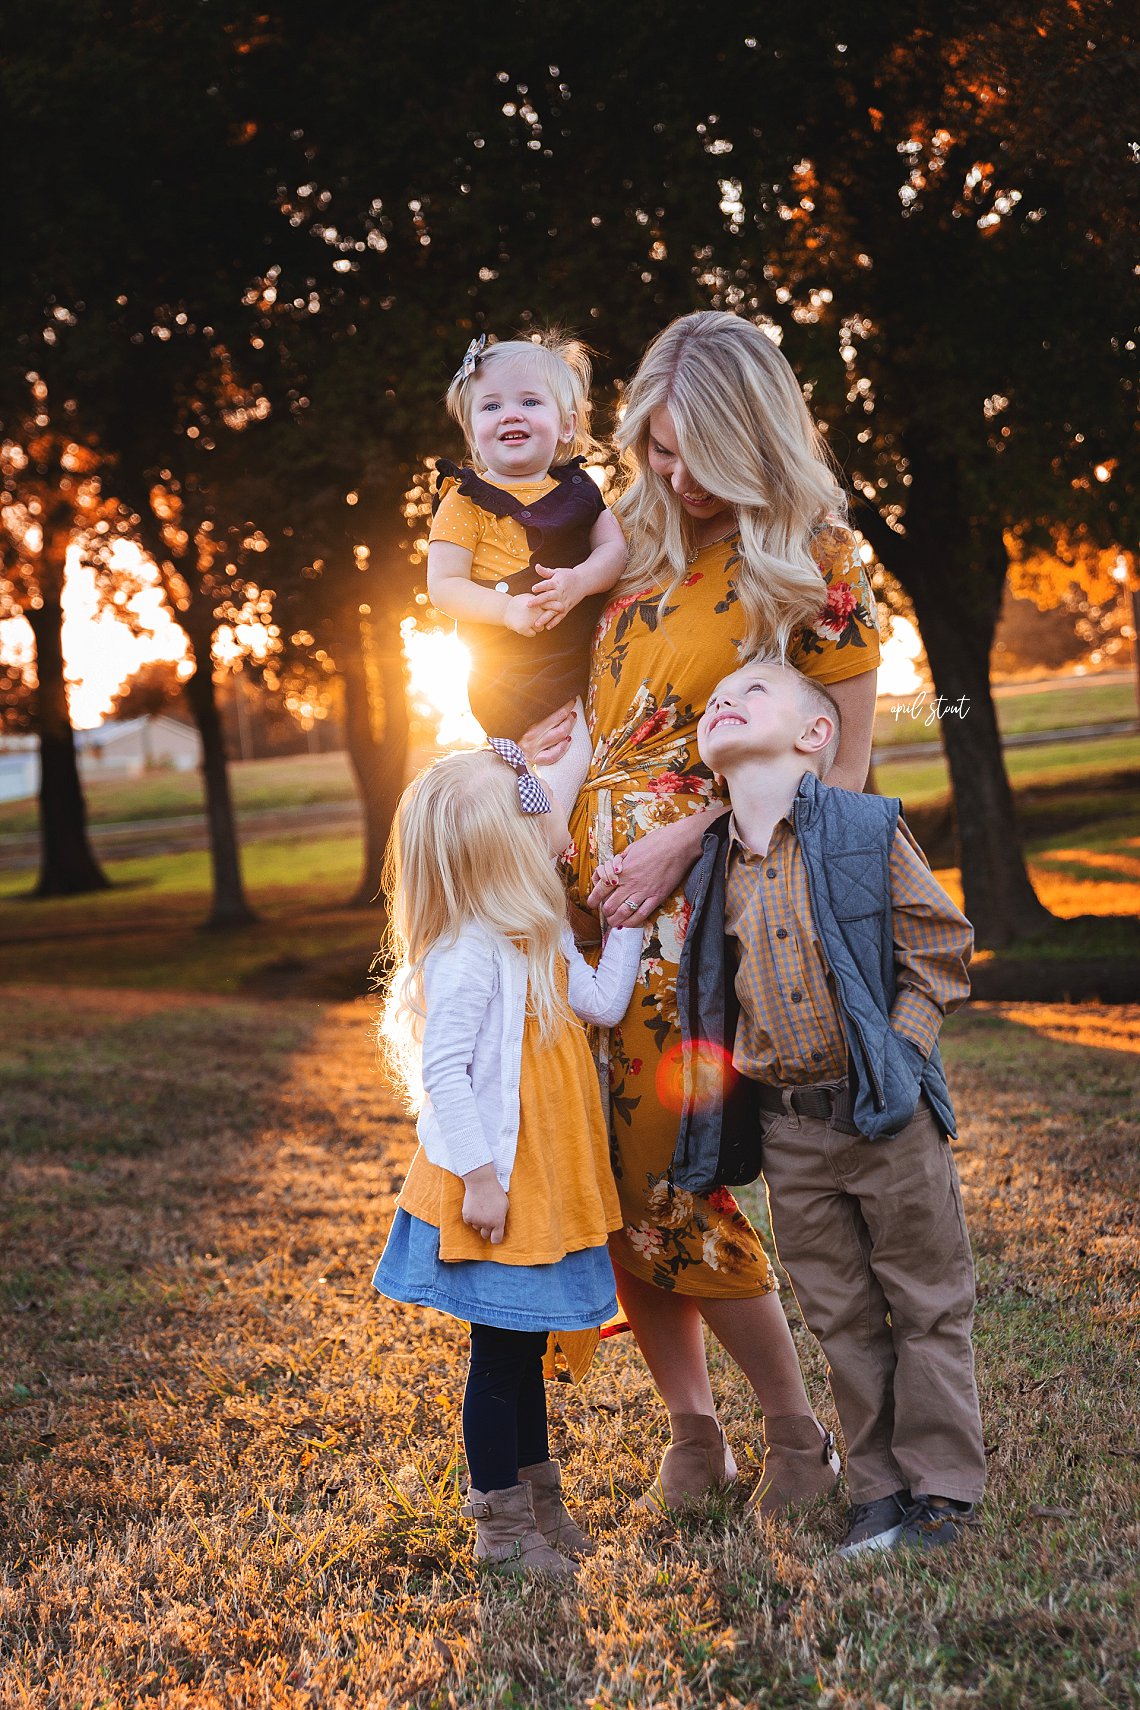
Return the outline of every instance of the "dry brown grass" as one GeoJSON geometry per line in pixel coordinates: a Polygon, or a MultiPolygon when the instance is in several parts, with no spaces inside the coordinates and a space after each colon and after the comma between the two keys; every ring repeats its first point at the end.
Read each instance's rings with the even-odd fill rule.
{"type": "MultiPolygon", "coordinates": [[[[956,1558],[836,1565],[827,1556],[842,1517],[833,1503],[758,1536],[734,1501],[680,1519],[631,1517],[627,1497],[652,1468],[663,1439],[661,1415],[631,1339],[616,1338],[585,1385],[551,1390],[555,1447],[603,1548],[572,1594],[479,1581],[456,1498],[463,1333],[451,1321],[383,1302],[368,1287],[412,1139],[374,1070],[364,1005],[245,1004],[220,997],[9,988],[3,1045],[0,1456],[3,1460],[0,1697],[5,1706],[318,1707],[440,1706],[829,1706],[839,1710],[1138,1704],[1136,1332],[1140,1252],[1134,1215],[1140,1010],[982,1005],[951,1024],[948,1044],[964,1126],[961,1166],[980,1260],[979,1363],[992,1477],[981,1529],[956,1558]]],[[[717,1358],[715,1379],[738,1455],[751,1471],[758,1422],[740,1377],[717,1358]]],[[[796,1325],[814,1393],[824,1396],[819,1354],[796,1325]]]]}

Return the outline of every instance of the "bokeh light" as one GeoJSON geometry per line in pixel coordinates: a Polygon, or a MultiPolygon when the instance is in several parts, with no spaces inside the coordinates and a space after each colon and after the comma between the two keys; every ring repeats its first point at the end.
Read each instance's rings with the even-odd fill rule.
{"type": "Polygon", "coordinates": [[[719,1043],[705,1040],[694,1040],[688,1050],[679,1042],[665,1051],[659,1062],[656,1075],[656,1093],[663,1107],[679,1114],[685,1105],[687,1075],[692,1089],[692,1107],[697,1111],[723,1101],[738,1077],[732,1063],[731,1052],[719,1043]]]}

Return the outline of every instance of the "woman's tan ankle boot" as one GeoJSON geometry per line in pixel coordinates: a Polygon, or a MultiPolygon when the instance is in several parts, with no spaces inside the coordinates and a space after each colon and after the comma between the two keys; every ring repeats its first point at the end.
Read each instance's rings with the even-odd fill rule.
{"type": "Polygon", "coordinates": [[[564,1503],[560,1466],[556,1460],[547,1461],[519,1468],[519,1479],[529,1483],[537,1527],[550,1546],[563,1554],[576,1559],[596,1553],[596,1545],[571,1516],[564,1503]]]}
{"type": "Polygon", "coordinates": [[[671,1441],[662,1459],[657,1480],[634,1506],[645,1510],[673,1508],[731,1483],[736,1476],[734,1464],[730,1469],[730,1456],[726,1437],[715,1417],[693,1414],[670,1414],[671,1441]]]}
{"type": "Polygon", "coordinates": [[[827,1493],[834,1487],[840,1472],[840,1463],[833,1435],[812,1416],[769,1417],[764,1419],[765,1452],[760,1481],[748,1504],[757,1516],[769,1516],[827,1493]]]}
{"type": "Polygon", "coordinates": [[[513,1487],[485,1492],[471,1488],[461,1513],[476,1520],[477,1532],[474,1558],[492,1568],[529,1575],[538,1574],[561,1578],[574,1577],[575,1566],[550,1546],[537,1528],[529,1483],[521,1483],[513,1487]]]}

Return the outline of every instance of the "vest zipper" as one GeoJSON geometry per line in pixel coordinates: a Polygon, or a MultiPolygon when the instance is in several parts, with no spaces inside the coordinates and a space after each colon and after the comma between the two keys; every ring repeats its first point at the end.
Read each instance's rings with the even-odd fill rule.
{"type": "MultiPolygon", "coordinates": [[[[863,1030],[851,1015],[844,1009],[842,1018],[853,1028],[862,1049],[873,1091],[876,1110],[883,1110],[886,1106],[885,1096],[881,1082],[873,1066],[863,1030]]],[[[798,841],[800,838],[800,799],[798,795],[793,805],[792,818],[793,827],[798,841]]],[[[814,901],[812,897],[812,879],[811,864],[805,858],[805,864],[809,902],[814,910],[814,901]]]]}

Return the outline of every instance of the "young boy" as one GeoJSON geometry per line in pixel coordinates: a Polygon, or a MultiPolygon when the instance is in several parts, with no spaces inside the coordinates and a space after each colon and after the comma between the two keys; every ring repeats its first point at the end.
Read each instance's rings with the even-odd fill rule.
{"type": "Polygon", "coordinates": [[[983,1492],[985,1464],[971,1345],[974,1281],[956,1170],[948,1141],[957,1130],[936,1043],[942,1018],[968,997],[972,928],[935,880],[892,800],[830,788],[822,781],[838,744],[840,714],[824,688],[779,661],[756,660],[720,681],[697,730],[700,758],[728,783],[733,812],[711,828],[686,892],[692,907],[678,982],[682,1030],[693,1064],[700,1061],[700,1042],[733,1044],[733,1063],[760,1121],[742,1147],[739,1097],[702,1101],[692,1067],[672,1176],[675,1186],[701,1192],[764,1172],[775,1241],[806,1321],[827,1355],[831,1388],[846,1440],[852,1506],[841,1555],[907,1543],[928,1547],[953,1543],[983,1492]],[[734,980],[725,937],[739,951],[734,980]]]}

